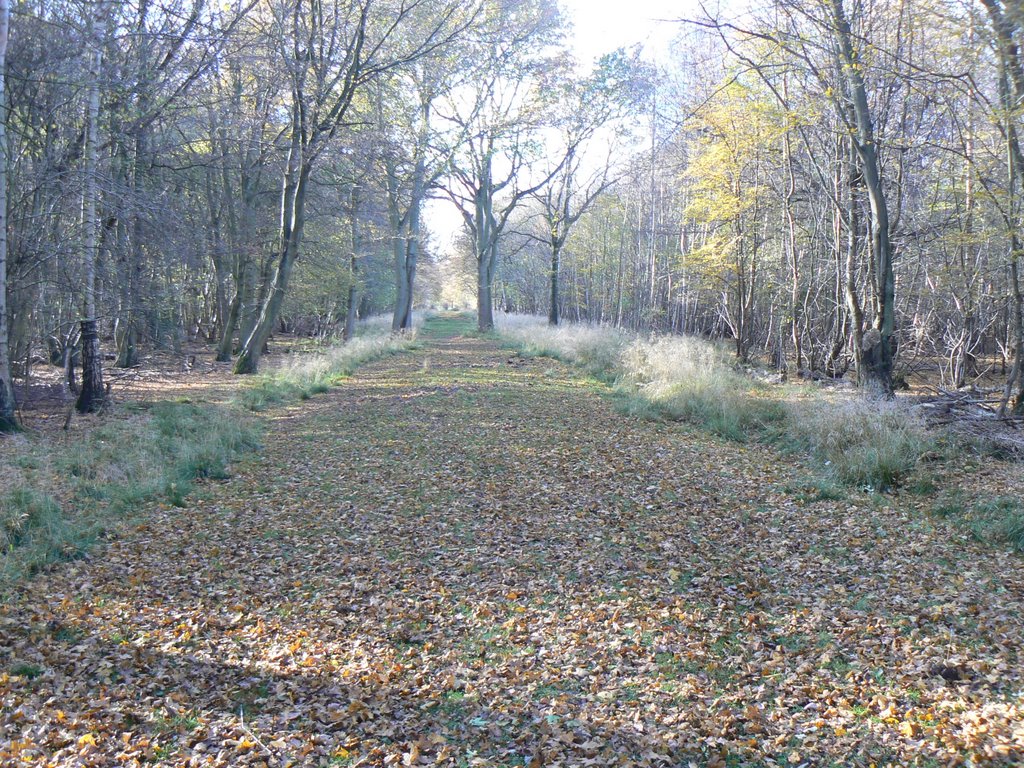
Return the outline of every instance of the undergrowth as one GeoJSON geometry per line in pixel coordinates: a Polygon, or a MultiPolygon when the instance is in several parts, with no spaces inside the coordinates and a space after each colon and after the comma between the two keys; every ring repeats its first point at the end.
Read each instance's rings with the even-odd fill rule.
{"type": "Polygon", "coordinates": [[[7,490],[0,491],[0,585],[35,572],[52,562],[80,557],[112,524],[131,517],[144,502],[161,499],[180,506],[198,478],[227,478],[229,464],[244,452],[254,449],[258,441],[257,427],[232,409],[209,405],[164,401],[125,407],[124,418],[109,418],[74,442],[39,444],[24,437],[18,444],[15,459],[5,469],[7,490]]]}
{"type": "Polygon", "coordinates": [[[809,457],[826,479],[848,486],[884,490],[892,488],[912,472],[920,456],[931,448],[931,439],[921,421],[905,407],[894,402],[869,401],[861,398],[837,401],[793,387],[767,386],[732,364],[727,351],[710,341],[692,337],[671,336],[639,337],[606,327],[579,325],[548,326],[542,317],[503,315],[499,323],[499,335],[526,355],[545,355],[576,364],[595,377],[615,385],[622,410],[643,417],[682,420],[737,443],[754,440],[809,457]]]}
{"type": "Polygon", "coordinates": [[[329,347],[320,352],[302,355],[273,371],[257,376],[233,398],[236,404],[250,411],[262,411],[269,407],[306,399],[328,390],[350,375],[362,364],[413,348],[416,344],[416,329],[401,335],[391,334],[390,319],[382,316],[361,323],[357,335],[347,343],[329,347]]]}

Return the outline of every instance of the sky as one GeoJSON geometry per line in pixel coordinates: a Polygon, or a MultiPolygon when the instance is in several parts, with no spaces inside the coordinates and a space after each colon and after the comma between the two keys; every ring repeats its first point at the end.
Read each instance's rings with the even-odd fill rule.
{"type": "Polygon", "coordinates": [[[573,26],[572,42],[580,61],[587,61],[618,47],[642,42],[649,60],[656,62],[667,49],[672,38],[680,27],[670,21],[685,16],[694,4],[692,0],[559,0],[573,26]]]}

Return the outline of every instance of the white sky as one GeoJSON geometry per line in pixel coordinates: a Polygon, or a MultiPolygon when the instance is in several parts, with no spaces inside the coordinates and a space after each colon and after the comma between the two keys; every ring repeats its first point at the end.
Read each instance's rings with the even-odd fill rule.
{"type": "Polygon", "coordinates": [[[658,61],[679,29],[679,25],[670,21],[692,14],[694,0],[559,0],[573,26],[573,44],[581,63],[591,61],[598,56],[621,46],[643,43],[648,60],[658,61]]]}

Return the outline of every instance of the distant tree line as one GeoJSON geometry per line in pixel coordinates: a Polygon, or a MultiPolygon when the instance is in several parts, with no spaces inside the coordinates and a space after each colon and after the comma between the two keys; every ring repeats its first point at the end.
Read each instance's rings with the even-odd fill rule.
{"type": "MultiPolygon", "coordinates": [[[[562,254],[563,285],[556,315],[631,327],[728,338],[742,361],[756,355],[792,372],[834,377],[857,369],[862,383],[888,394],[911,370],[937,371],[945,386],[964,387],[988,370],[1004,377],[1004,411],[1022,412],[1021,232],[1024,167],[1019,138],[1024,116],[1024,13],[1020,4],[998,0],[908,0],[872,2],[841,0],[776,0],[750,16],[692,18],[676,47],[678,58],[662,72],[658,88],[647,103],[648,147],[633,157],[628,172],[582,217],[562,254]]],[[[501,290],[509,309],[549,312],[546,249],[525,241],[514,268],[506,268],[501,290]]],[[[521,231],[544,226],[540,207],[521,218],[521,231]]]]}

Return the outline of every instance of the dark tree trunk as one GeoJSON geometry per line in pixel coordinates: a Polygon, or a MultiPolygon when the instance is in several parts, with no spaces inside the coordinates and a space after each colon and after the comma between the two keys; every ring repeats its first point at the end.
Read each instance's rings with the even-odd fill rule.
{"type": "Polygon", "coordinates": [[[105,403],[106,395],[103,384],[102,369],[102,361],[97,328],[97,323],[95,319],[83,319],[81,323],[82,369],[82,384],[76,404],[76,409],[81,413],[93,413],[99,411],[105,403]]]}
{"type": "Polygon", "coordinates": [[[549,324],[556,327],[560,322],[559,293],[560,248],[553,246],[551,251],[550,288],[550,300],[548,320],[549,324]]]}

